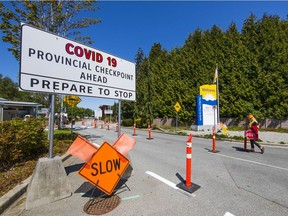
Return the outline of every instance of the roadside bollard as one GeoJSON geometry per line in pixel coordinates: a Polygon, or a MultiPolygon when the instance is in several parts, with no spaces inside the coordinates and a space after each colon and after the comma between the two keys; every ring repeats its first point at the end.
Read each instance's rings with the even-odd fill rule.
{"type": "Polygon", "coordinates": [[[151,135],[151,132],[150,123],[148,123],[148,138],[146,139],[153,139],[151,135]]]}
{"type": "Polygon", "coordinates": [[[97,120],[94,120],[94,128],[97,128],[97,120]]]}
{"type": "Polygon", "coordinates": [[[115,132],[118,132],[118,123],[116,123],[115,132]]]}
{"type": "Polygon", "coordinates": [[[215,153],[216,153],[216,134],[217,133],[213,132],[212,146],[212,152],[215,153]]]}
{"type": "Polygon", "coordinates": [[[247,142],[246,129],[244,132],[244,151],[247,151],[247,142]]]}
{"type": "Polygon", "coordinates": [[[134,120],[133,131],[133,136],[137,136],[136,131],[136,124],[134,120]]]}
{"type": "Polygon", "coordinates": [[[110,123],[108,121],[107,126],[107,130],[110,130],[110,123]]]}
{"type": "Polygon", "coordinates": [[[82,119],[82,120],[82,124],[84,127],[85,123],[84,119],[82,119]]]}

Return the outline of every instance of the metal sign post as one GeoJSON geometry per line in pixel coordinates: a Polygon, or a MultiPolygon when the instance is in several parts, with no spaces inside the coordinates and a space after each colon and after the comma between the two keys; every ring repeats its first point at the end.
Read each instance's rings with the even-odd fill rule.
{"type": "Polygon", "coordinates": [[[174,106],[174,107],[176,111],[176,129],[177,131],[178,123],[178,113],[180,110],[181,109],[181,105],[177,102],[176,103],[174,106]]]}
{"type": "Polygon", "coordinates": [[[216,117],[217,119],[216,114],[216,112],[217,106],[214,105],[213,107],[214,113],[214,123],[213,132],[212,147],[212,152],[215,153],[216,153],[216,139],[217,129],[216,120],[217,122],[216,117]]]}
{"type": "Polygon", "coordinates": [[[54,132],[54,127],[55,111],[55,95],[53,94],[51,94],[50,108],[49,125],[49,135],[48,133],[49,141],[49,158],[52,159],[53,155],[53,148],[54,132]]]}
{"type": "Polygon", "coordinates": [[[122,136],[121,135],[121,100],[119,100],[118,105],[118,137],[122,136]]]}

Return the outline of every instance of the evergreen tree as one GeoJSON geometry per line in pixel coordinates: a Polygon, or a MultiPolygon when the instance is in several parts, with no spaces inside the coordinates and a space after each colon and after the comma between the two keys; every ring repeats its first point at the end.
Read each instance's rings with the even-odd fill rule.
{"type": "Polygon", "coordinates": [[[253,107],[253,103],[249,103],[249,99],[254,99],[253,96],[249,90],[250,82],[247,81],[249,74],[249,65],[246,56],[247,51],[241,39],[241,35],[238,31],[235,23],[232,23],[227,30],[224,37],[224,43],[225,63],[222,67],[222,70],[220,71],[221,77],[220,81],[221,87],[220,101],[221,105],[221,112],[231,117],[241,117],[245,113],[251,111],[253,107]]]}
{"type": "Polygon", "coordinates": [[[141,64],[143,61],[145,57],[143,50],[140,48],[139,48],[135,58],[135,63],[136,75],[136,77],[140,68],[141,64]]]}
{"type": "Polygon", "coordinates": [[[288,83],[287,66],[287,60],[288,51],[287,46],[288,35],[287,31],[288,25],[286,21],[281,21],[278,16],[269,16],[265,14],[260,21],[252,13],[244,22],[242,30],[239,32],[235,23],[231,23],[226,32],[214,25],[211,30],[204,30],[197,29],[189,35],[182,47],[173,49],[169,52],[162,49],[160,44],[154,44],[147,58],[144,58],[139,67],[136,87],[137,91],[137,108],[141,117],[145,116],[150,118],[158,117],[163,118],[175,116],[174,106],[176,102],[180,103],[182,108],[179,114],[180,121],[192,121],[195,117],[196,97],[199,93],[199,85],[211,84],[216,66],[218,63],[220,102],[220,112],[222,117],[232,117],[243,118],[249,113],[253,113],[259,117],[270,117],[283,118],[288,116],[287,87],[288,83]]]}
{"type": "Polygon", "coordinates": [[[258,26],[259,54],[258,60],[261,69],[259,71],[257,78],[257,91],[261,92],[260,97],[262,105],[259,109],[266,116],[273,116],[277,118],[283,118],[285,114],[281,111],[286,108],[285,101],[287,105],[287,94],[285,93],[285,89],[287,92],[287,81],[285,84],[285,76],[286,78],[288,73],[287,64],[287,34],[288,26],[285,22],[281,22],[279,16],[271,16],[264,14],[263,18],[258,22],[259,28],[258,26]]]}

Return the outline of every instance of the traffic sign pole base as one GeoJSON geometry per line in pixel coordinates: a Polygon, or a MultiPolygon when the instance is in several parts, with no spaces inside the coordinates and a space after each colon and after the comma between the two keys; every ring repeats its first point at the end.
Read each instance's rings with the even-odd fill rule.
{"type": "Polygon", "coordinates": [[[179,187],[179,188],[184,190],[192,194],[194,192],[200,188],[202,186],[196,185],[198,184],[191,183],[191,186],[187,187],[186,184],[186,182],[182,182],[178,184],[175,186],[179,187]]]}

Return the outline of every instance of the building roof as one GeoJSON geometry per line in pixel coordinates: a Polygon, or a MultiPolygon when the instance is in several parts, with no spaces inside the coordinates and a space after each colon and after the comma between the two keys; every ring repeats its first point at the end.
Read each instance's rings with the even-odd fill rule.
{"type": "Polygon", "coordinates": [[[43,105],[41,104],[32,102],[28,102],[14,101],[10,101],[3,98],[0,98],[0,105],[5,106],[20,106],[24,107],[22,106],[27,107],[39,107],[43,105]]]}

